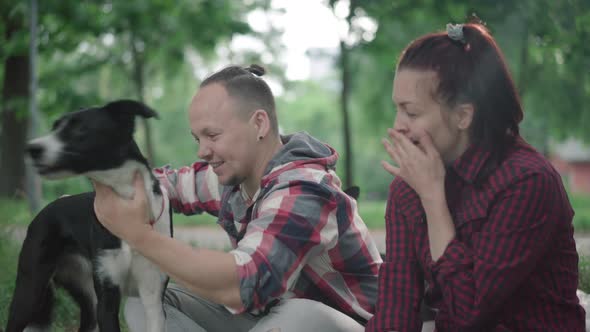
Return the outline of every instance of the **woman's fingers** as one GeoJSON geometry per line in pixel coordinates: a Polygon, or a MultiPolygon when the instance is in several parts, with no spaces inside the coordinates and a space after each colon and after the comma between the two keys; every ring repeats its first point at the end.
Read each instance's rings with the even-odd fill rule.
{"type": "Polygon", "coordinates": [[[402,150],[400,148],[399,144],[396,142],[391,143],[389,140],[384,139],[384,145],[386,145],[386,149],[388,150],[388,153],[392,159],[395,164],[396,164],[400,169],[403,165],[407,160],[407,154],[402,150]]]}
{"type": "Polygon", "coordinates": [[[399,176],[400,174],[400,169],[397,167],[396,167],[385,161],[381,161],[381,164],[384,169],[391,174],[395,176],[399,176]]]}
{"type": "Polygon", "coordinates": [[[417,145],[404,135],[389,128],[390,132],[390,136],[394,139],[395,144],[398,148],[402,157],[406,158],[407,157],[418,153],[423,152],[417,145]]]}

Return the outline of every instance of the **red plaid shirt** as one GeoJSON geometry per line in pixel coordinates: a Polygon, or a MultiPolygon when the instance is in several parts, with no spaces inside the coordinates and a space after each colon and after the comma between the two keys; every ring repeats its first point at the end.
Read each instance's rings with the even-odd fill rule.
{"type": "Polygon", "coordinates": [[[484,180],[479,183],[474,182],[490,157],[488,152],[472,147],[447,170],[445,186],[448,206],[455,225],[456,235],[438,260],[433,262],[430,254],[426,218],[418,196],[404,181],[398,178],[392,181],[386,215],[387,241],[387,257],[380,270],[379,285],[379,296],[374,317],[367,326],[367,331],[420,331],[422,324],[419,315],[421,301],[436,309],[436,331],[585,331],[585,313],[576,296],[578,281],[578,257],[573,236],[572,218],[573,213],[559,175],[546,159],[520,139],[509,152],[506,159],[484,180]]]}
{"type": "Polygon", "coordinates": [[[356,201],[344,193],[340,187],[340,180],[334,170],[338,156],[334,150],[306,134],[300,133],[284,138],[284,146],[269,164],[261,182],[261,186],[250,202],[242,194],[239,186],[220,186],[217,177],[207,163],[197,162],[191,166],[178,169],[164,168],[155,169],[154,174],[159,180],[175,211],[190,214],[207,212],[218,217],[218,222],[230,237],[240,280],[240,290],[243,306],[242,310],[256,314],[264,312],[278,300],[292,298],[306,298],[320,301],[341,311],[362,322],[368,320],[372,315],[377,296],[378,269],[381,263],[381,258],[376,246],[358,212],[356,201]]]}

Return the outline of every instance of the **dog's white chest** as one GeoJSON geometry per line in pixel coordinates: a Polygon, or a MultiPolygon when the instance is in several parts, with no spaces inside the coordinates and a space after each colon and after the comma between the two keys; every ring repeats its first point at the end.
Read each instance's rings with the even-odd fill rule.
{"type": "Polygon", "coordinates": [[[132,296],[139,296],[140,288],[144,288],[148,285],[160,285],[162,281],[166,278],[166,275],[160,272],[155,265],[143,256],[132,250],[127,243],[121,241],[121,248],[117,249],[113,249],[103,250],[97,260],[97,270],[99,275],[102,280],[107,280],[114,285],[118,287],[123,295],[132,296]]]}
{"type": "Polygon", "coordinates": [[[108,280],[115,285],[119,286],[122,291],[126,293],[133,286],[128,284],[133,282],[129,278],[134,254],[128,244],[124,242],[121,242],[121,248],[113,249],[103,250],[97,260],[97,270],[101,279],[105,279],[108,280]]]}

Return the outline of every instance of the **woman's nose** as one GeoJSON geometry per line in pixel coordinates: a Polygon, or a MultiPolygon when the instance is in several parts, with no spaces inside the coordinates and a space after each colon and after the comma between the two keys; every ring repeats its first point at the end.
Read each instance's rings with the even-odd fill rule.
{"type": "Polygon", "coordinates": [[[406,122],[398,115],[399,116],[396,116],[393,127],[393,130],[400,133],[404,134],[408,132],[409,130],[406,122]]]}

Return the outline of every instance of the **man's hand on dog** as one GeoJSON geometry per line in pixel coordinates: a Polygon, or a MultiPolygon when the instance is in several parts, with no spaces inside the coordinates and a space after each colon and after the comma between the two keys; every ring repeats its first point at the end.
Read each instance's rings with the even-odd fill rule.
{"type": "Polygon", "coordinates": [[[134,185],[135,193],[132,199],[125,199],[121,197],[110,187],[100,183],[93,181],[96,194],[94,202],[94,208],[98,221],[105,227],[116,236],[124,240],[132,246],[140,242],[146,233],[153,229],[148,222],[149,216],[148,217],[147,199],[145,191],[143,178],[137,172],[134,178],[134,185]]]}

